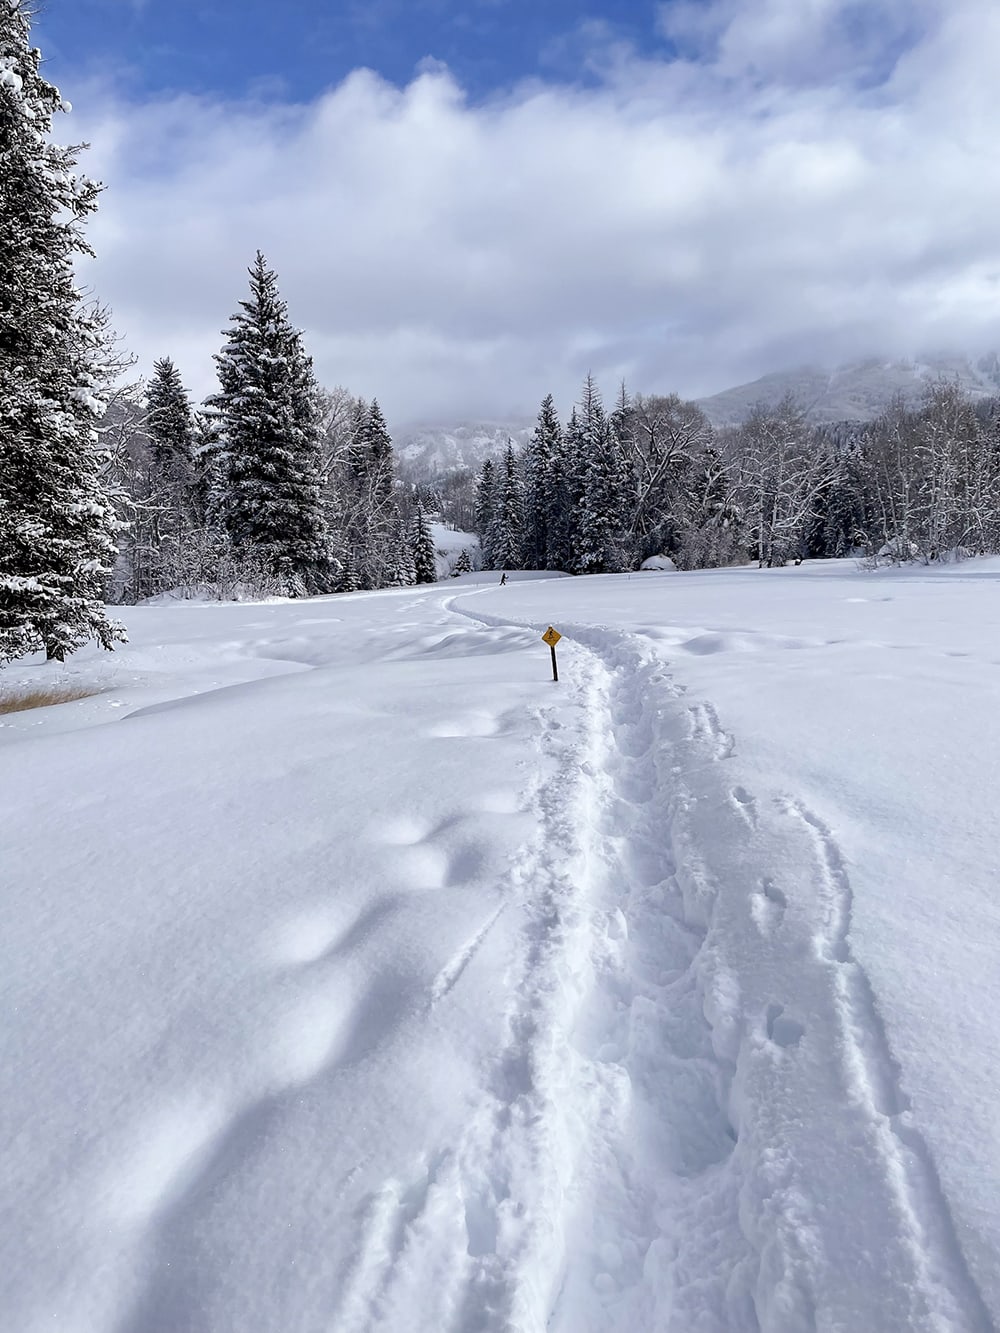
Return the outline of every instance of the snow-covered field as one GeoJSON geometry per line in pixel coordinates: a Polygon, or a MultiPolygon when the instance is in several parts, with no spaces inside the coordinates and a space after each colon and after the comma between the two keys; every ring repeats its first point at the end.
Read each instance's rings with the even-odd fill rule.
{"type": "Polygon", "coordinates": [[[0,1330],[75,1333],[523,1333],[983,1332],[1000,1324],[1000,1095],[995,1028],[1000,1002],[1000,895],[997,884],[1000,561],[940,570],[862,574],[849,565],[580,579],[458,579],[433,587],[278,604],[145,607],[126,611],[132,643],[111,657],[87,650],[59,670],[31,664],[1,673],[0,690],[52,678],[102,689],[90,699],[0,717],[3,912],[0,1124],[4,1164],[0,1330]],[[539,630],[561,629],[557,685],[539,630]]]}

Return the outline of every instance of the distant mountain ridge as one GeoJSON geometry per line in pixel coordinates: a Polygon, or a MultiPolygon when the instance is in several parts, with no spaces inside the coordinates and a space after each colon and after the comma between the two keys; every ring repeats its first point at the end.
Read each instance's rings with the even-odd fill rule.
{"type": "MultiPolygon", "coordinates": [[[[956,381],[973,401],[1000,394],[1000,356],[993,353],[975,359],[955,353],[914,360],[871,358],[830,370],[809,366],[773,373],[696,401],[716,428],[738,424],[758,402],[772,407],[790,393],[805,410],[809,420],[817,424],[873,420],[899,395],[909,407],[918,404],[929,386],[941,378],[956,381]]],[[[400,427],[394,434],[395,450],[407,473],[417,478],[441,475],[464,467],[477,472],[485,458],[499,456],[510,438],[518,449],[530,438],[535,418],[518,417],[505,421],[467,421],[456,423],[421,423],[400,427]]],[[[650,392],[670,393],[674,386],[660,386],[650,392]]]]}
{"type": "Polygon", "coordinates": [[[960,355],[949,355],[917,360],[883,360],[874,358],[840,367],[833,371],[808,366],[768,375],[699,400],[699,404],[715,427],[738,424],[758,402],[773,407],[789,392],[806,411],[809,420],[817,424],[850,421],[870,421],[879,415],[898,394],[909,407],[918,404],[930,384],[941,378],[956,381],[973,401],[1000,394],[1000,358],[994,353],[974,360],[960,355]]]}

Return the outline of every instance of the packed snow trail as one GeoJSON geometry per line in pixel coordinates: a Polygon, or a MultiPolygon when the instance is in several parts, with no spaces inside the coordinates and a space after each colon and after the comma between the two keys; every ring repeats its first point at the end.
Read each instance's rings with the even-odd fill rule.
{"type": "Polygon", "coordinates": [[[0,727],[5,859],[3,1135],[12,1148],[0,1325],[28,1333],[55,1325],[83,1333],[377,1333],[416,1328],[452,1333],[628,1333],[986,1330],[994,1327],[970,1268],[970,1232],[959,1229],[922,1121],[855,946],[853,867],[805,786],[746,764],[726,707],[678,679],[679,660],[717,662],[733,634],[664,624],[660,609],[629,626],[577,614],[586,585],[636,612],[670,581],[563,580],[495,589],[428,589],[269,606],[148,608],[130,612],[135,644],[113,659],[79,659],[103,694],[0,727]],[[560,685],[551,684],[538,632],[552,619],[563,632],[560,685]]]}

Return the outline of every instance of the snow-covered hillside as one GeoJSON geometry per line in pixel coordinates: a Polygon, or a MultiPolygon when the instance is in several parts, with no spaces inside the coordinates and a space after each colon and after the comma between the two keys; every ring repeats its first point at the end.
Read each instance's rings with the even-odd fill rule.
{"type": "Polygon", "coordinates": [[[3,691],[57,679],[102,690],[73,704],[0,716],[3,841],[3,1050],[0,1101],[5,1167],[0,1329],[89,1333],[529,1333],[983,1333],[1000,1323],[1000,1097],[993,1050],[1000,993],[997,849],[997,560],[931,571],[860,573],[851,564],[567,579],[468,577],[437,586],[264,605],[186,605],[126,609],[132,643],[110,658],[86,650],[61,668],[31,663],[2,673],[3,691]],[[539,634],[550,622],[563,632],[556,685],[539,634]]]}
{"type": "Polygon", "coordinates": [[[960,355],[931,357],[918,360],[871,359],[842,366],[832,371],[809,366],[767,375],[747,384],[736,386],[699,401],[714,426],[738,424],[757,403],[775,406],[789,393],[806,411],[809,420],[815,424],[875,419],[897,396],[910,408],[919,404],[930,385],[941,378],[958,383],[964,394],[973,400],[1000,395],[1000,362],[996,354],[976,359],[960,355]]]}
{"type": "Polygon", "coordinates": [[[534,422],[519,418],[506,422],[483,422],[444,424],[421,424],[401,427],[393,435],[397,455],[416,476],[435,476],[462,468],[477,471],[487,457],[494,458],[502,454],[510,439],[516,448],[521,448],[531,434],[534,422]]]}
{"type": "Polygon", "coordinates": [[[476,534],[453,529],[439,522],[431,522],[430,529],[435,549],[435,562],[438,579],[450,578],[464,551],[468,558],[470,570],[480,563],[479,548],[479,540],[476,534]]]}

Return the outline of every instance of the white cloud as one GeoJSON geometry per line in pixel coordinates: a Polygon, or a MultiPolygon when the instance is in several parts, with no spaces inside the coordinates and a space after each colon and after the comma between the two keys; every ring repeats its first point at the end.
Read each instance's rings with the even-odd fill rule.
{"type": "Polygon", "coordinates": [[[619,48],[592,52],[603,79],[593,90],[528,85],[487,106],[470,106],[446,71],[430,65],[403,91],[360,71],[310,105],[234,105],[189,98],[128,105],[97,89],[75,90],[72,130],[94,144],[85,165],[109,185],[90,235],[101,257],[85,273],[146,369],[156,355],[171,354],[197,394],[208,391],[221,329],[245,290],[245,269],[258,245],[277,269],[294,320],[306,330],[321,379],[382,400],[392,420],[532,410],[550,388],[566,406],[591,368],[610,393],[623,373],[638,390],[702,393],[791,362],[940,347],[1000,345],[1000,173],[998,163],[1000,16],[969,0],[925,4],[903,42],[903,12],[917,13],[913,0],[886,3],[882,46],[840,0],[721,0],[688,12],[687,58],[658,63],[619,48]],[[883,81],[858,80],[840,56],[855,47],[869,52],[869,71],[891,56],[883,81]]]}
{"type": "Polygon", "coordinates": [[[940,0],[779,0],[671,0],[658,6],[658,26],[662,35],[675,44],[681,54],[710,63],[716,74],[800,86],[848,81],[860,86],[886,73],[900,52],[927,35],[942,7],[940,0]]]}

